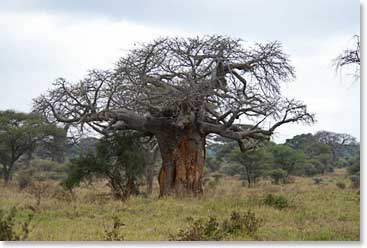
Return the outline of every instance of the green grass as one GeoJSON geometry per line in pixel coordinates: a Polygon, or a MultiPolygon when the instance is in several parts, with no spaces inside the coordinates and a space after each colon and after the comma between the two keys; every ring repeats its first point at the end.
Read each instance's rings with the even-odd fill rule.
{"type": "MultiPolygon", "coordinates": [[[[360,207],[358,190],[349,188],[350,183],[346,177],[343,170],[339,170],[335,173],[323,176],[323,184],[315,185],[311,178],[296,178],[296,183],[284,185],[273,185],[266,181],[262,181],[255,187],[249,189],[241,186],[240,182],[234,178],[224,177],[214,189],[205,189],[205,195],[199,199],[192,198],[178,199],[170,197],[159,199],[157,195],[157,188],[150,198],[132,197],[126,202],[116,201],[107,196],[108,190],[102,183],[90,187],[84,186],[76,190],[76,197],[72,199],[55,195],[57,185],[50,186],[35,214],[30,226],[29,240],[105,240],[105,230],[110,228],[113,223],[113,216],[118,216],[125,225],[121,230],[126,240],[168,240],[171,234],[176,234],[179,230],[187,227],[195,220],[212,216],[222,220],[227,219],[233,211],[244,212],[250,209],[259,217],[265,221],[253,238],[246,235],[230,236],[229,240],[360,240],[360,207]],[[263,204],[263,198],[269,193],[285,196],[290,202],[291,206],[282,210],[263,204]],[[340,180],[348,186],[344,189],[339,189],[336,185],[340,180]]],[[[14,184],[0,190],[0,208],[9,208],[15,205],[18,209],[17,220],[20,224],[26,217],[30,206],[35,206],[36,201],[33,196],[18,190],[14,184]]]]}

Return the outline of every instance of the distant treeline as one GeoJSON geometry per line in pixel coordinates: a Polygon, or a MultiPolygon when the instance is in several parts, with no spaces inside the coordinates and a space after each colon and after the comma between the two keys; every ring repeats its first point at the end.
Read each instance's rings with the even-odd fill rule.
{"type": "Polygon", "coordinates": [[[360,149],[360,145],[352,135],[336,133],[327,131],[320,131],[315,134],[302,134],[286,140],[285,144],[276,144],[270,141],[263,143],[257,147],[246,151],[240,151],[236,142],[231,141],[220,137],[214,137],[209,143],[207,147],[208,155],[206,161],[206,167],[207,173],[212,174],[214,173],[226,175],[239,175],[245,184],[249,186],[254,185],[261,177],[271,177],[274,183],[285,183],[289,181],[289,176],[293,175],[302,176],[313,176],[335,171],[334,168],[341,168],[348,167],[348,171],[352,176],[352,180],[359,185],[360,149]]]}

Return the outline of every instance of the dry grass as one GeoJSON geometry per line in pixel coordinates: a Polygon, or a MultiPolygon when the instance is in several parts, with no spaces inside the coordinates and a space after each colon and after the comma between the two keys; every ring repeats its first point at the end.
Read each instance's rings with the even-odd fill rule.
{"type": "MultiPolygon", "coordinates": [[[[204,196],[199,199],[186,198],[182,199],[169,198],[158,199],[157,194],[157,185],[155,185],[155,193],[150,197],[133,197],[125,202],[113,200],[108,194],[108,189],[101,183],[90,186],[84,185],[76,190],[75,194],[71,195],[60,190],[56,184],[50,184],[49,189],[42,197],[30,227],[29,240],[105,240],[105,230],[110,228],[113,222],[113,217],[117,216],[125,225],[122,229],[125,240],[169,240],[169,234],[174,234],[197,219],[212,216],[222,220],[229,217],[232,211],[244,212],[249,209],[264,220],[264,224],[258,231],[254,239],[244,235],[227,237],[231,240],[360,240],[360,207],[358,190],[349,188],[350,183],[345,176],[345,171],[340,170],[326,176],[322,176],[323,182],[319,185],[314,184],[312,178],[296,178],[296,183],[284,185],[273,185],[267,181],[262,181],[255,187],[249,189],[241,186],[240,182],[233,178],[226,177],[221,179],[214,189],[206,188],[204,196]],[[292,204],[291,208],[280,210],[263,204],[262,199],[266,193],[280,194],[286,197],[292,204]],[[343,182],[347,185],[347,189],[340,189],[336,186],[336,182],[343,182]]],[[[24,191],[20,192],[15,184],[0,188],[0,208],[7,208],[15,206],[19,209],[16,219],[20,222],[26,218],[30,206],[35,206],[36,200],[32,195],[24,191]]]]}

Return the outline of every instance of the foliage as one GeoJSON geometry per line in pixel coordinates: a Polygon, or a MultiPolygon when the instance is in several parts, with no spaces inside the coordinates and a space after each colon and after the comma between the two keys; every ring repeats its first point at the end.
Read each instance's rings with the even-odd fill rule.
{"type": "Polygon", "coordinates": [[[337,181],[336,186],[341,189],[345,189],[346,187],[345,183],[343,182],[338,182],[337,181]]]}
{"type": "Polygon", "coordinates": [[[113,224],[111,228],[105,228],[105,240],[108,241],[123,241],[124,239],[124,237],[122,233],[121,232],[121,228],[125,226],[126,225],[122,223],[118,217],[114,215],[113,218],[113,224]]]}
{"type": "Polygon", "coordinates": [[[304,171],[306,176],[313,176],[319,174],[323,174],[328,170],[328,166],[320,162],[319,160],[315,159],[309,159],[311,160],[307,160],[304,165],[304,171]]]}
{"type": "Polygon", "coordinates": [[[254,184],[259,177],[267,175],[267,173],[269,170],[271,164],[272,155],[264,148],[262,147],[257,149],[248,151],[242,152],[238,148],[233,150],[231,153],[231,160],[239,164],[240,165],[238,173],[242,181],[247,181],[249,187],[254,184]]]}
{"type": "Polygon", "coordinates": [[[56,141],[55,137],[60,135],[63,130],[56,127],[55,125],[44,122],[39,115],[31,113],[32,114],[20,113],[8,110],[9,111],[0,111],[0,163],[2,166],[2,174],[4,177],[5,182],[7,182],[11,179],[11,175],[16,166],[16,162],[25,154],[33,151],[41,143],[46,140],[52,141],[56,141]]]}
{"type": "Polygon", "coordinates": [[[82,180],[92,180],[93,177],[98,177],[108,179],[108,185],[116,198],[125,199],[132,194],[136,194],[138,191],[136,183],[137,178],[143,174],[144,170],[144,162],[143,155],[139,147],[139,143],[135,134],[121,133],[120,134],[102,138],[97,144],[96,153],[94,154],[90,152],[86,155],[71,160],[67,179],[63,181],[63,185],[65,188],[70,190],[79,185],[82,180]]]}
{"type": "Polygon", "coordinates": [[[328,131],[320,131],[315,134],[315,136],[318,141],[322,144],[328,145],[331,151],[331,160],[332,162],[336,162],[338,158],[343,157],[343,152],[341,151],[345,150],[345,147],[357,147],[357,143],[356,138],[348,134],[340,133],[336,133],[328,131]]]}
{"type": "Polygon", "coordinates": [[[178,233],[177,235],[171,235],[170,240],[181,241],[205,241],[214,240],[218,241],[223,239],[223,234],[220,229],[219,224],[219,223],[216,218],[210,217],[207,221],[200,219],[194,222],[191,226],[186,229],[181,229],[178,233]]]}
{"type": "Polygon", "coordinates": [[[351,164],[349,168],[348,169],[348,173],[351,175],[360,174],[360,156],[358,153],[358,155],[352,158],[350,162],[351,164]]]}
{"type": "Polygon", "coordinates": [[[357,188],[360,186],[360,156],[358,153],[358,155],[352,158],[350,162],[351,164],[349,168],[348,169],[348,174],[351,176],[349,177],[352,183],[352,187],[357,188]]]}
{"type": "Polygon", "coordinates": [[[359,174],[356,174],[352,175],[349,177],[352,183],[352,187],[355,188],[359,188],[360,186],[360,176],[359,174]]]}
{"type": "Polygon", "coordinates": [[[289,208],[291,206],[287,198],[282,195],[274,195],[270,193],[265,196],[263,201],[265,205],[271,206],[273,207],[281,210],[285,208],[289,208]]]}
{"type": "Polygon", "coordinates": [[[230,218],[225,220],[221,223],[216,219],[218,218],[210,217],[206,222],[204,219],[200,219],[194,222],[191,226],[186,229],[181,229],[176,236],[171,235],[171,240],[182,241],[215,241],[222,240],[226,237],[232,235],[242,235],[254,236],[256,233],[259,227],[263,225],[263,219],[256,217],[255,213],[250,210],[249,210],[241,215],[239,212],[232,212],[230,218]]]}
{"type": "Polygon", "coordinates": [[[284,170],[280,168],[276,168],[278,169],[273,169],[270,173],[271,179],[272,177],[272,182],[276,184],[277,184],[281,183],[279,182],[286,183],[287,176],[287,172],[284,170]]]}
{"type": "Polygon", "coordinates": [[[302,151],[298,150],[294,150],[288,146],[284,145],[278,145],[272,147],[273,157],[273,163],[275,168],[279,168],[285,171],[286,171],[286,177],[293,173],[298,169],[302,168],[304,161],[304,154],[302,151]]]}
{"type": "Polygon", "coordinates": [[[27,175],[24,173],[23,173],[17,176],[17,183],[20,190],[22,190],[30,186],[32,182],[32,179],[30,175],[29,174],[27,175]]]}
{"type": "Polygon", "coordinates": [[[262,218],[256,217],[255,213],[249,209],[249,210],[241,215],[240,213],[236,212],[232,212],[230,219],[223,222],[223,229],[225,233],[234,234],[240,234],[244,232],[248,235],[250,236],[254,236],[259,228],[260,227],[264,224],[264,220],[262,218]]]}
{"type": "Polygon", "coordinates": [[[15,241],[26,240],[28,236],[29,232],[29,224],[33,218],[33,213],[28,214],[27,218],[21,225],[21,229],[20,233],[18,233],[14,230],[16,229],[15,222],[15,218],[17,210],[15,207],[12,207],[8,213],[6,214],[4,210],[0,209],[0,240],[3,241],[15,241]]]}
{"type": "Polygon", "coordinates": [[[47,182],[43,180],[38,180],[32,182],[29,187],[26,188],[26,191],[34,197],[36,201],[36,205],[37,207],[40,206],[42,198],[46,195],[45,194],[49,192],[50,184],[47,182]]]}
{"type": "Polygon", "coordinates": [[[318,185],[322,183],[323,181],[323,179],[321,178],[313,178],[314,184],[317,184],[318,185]]]}

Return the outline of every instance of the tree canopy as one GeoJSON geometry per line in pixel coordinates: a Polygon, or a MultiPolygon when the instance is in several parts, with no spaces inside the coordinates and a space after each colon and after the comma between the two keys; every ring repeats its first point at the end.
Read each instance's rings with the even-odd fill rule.
{"type": "Polygon", "coordinates": [[[306,112],[306,106],[298,101],[282,97],[280,93],[280,82],[292,80],[295,76],[293,66],[289,63],[288,56],[282,52],[282,48],[279,42],[260,44],[245,48],[242,41],[219,36],[208,36],[201,38],[171,38],[159,39],[131,50],[127,57],[120,58],[115,69],[108,71],[93,70],[82,80],[75,84],[69,83],[66,79],[60,78],[54,83],[55,88],[35,100],[35,109],[43,113],[48,119],[69,123],[86,124],[100,131],[107,127],[135,129],[153,133],[160,131],[162,122],[168,123],[182,129],[194,120],[199,123],[206,133],[215,133],[232,139],[241,140],[258,136],[262,134],[269,135],[281,124],[298,121],[313,122],[313,115],[306,112]],[[246,116],[246,121],[254,121],[256,128],[267,119],[277,121],[266,130],[253,128],[244,130],[233,123],[241,116],[246,116]],[[109,126],[102,126],[100,122],[108,122],[109,126]]]}
{"type": "Polygon", "coordinates": [[[15,166],[15,164],[21,156],[34,149],[43,142],[47,141],[50,145],[54,140],[56,143],[55,137],[60,137],[63,133],[63,129],[58,128],[54,125],[45,123],[38,114],[30,113],[32,114],[20,113],[9,110],[7,111],[0,111],[0,163],[2,166],[2,173],[6,182],[10,179],[11,173],[15,166]]]}
{"type": "Polygon", "coordinates": [[[209,134],[215,134],[237,141],[242,151],[255,146],[261,141],[268,140],[277,128],[284,124],[294,122],[312,123],[314,118],[313,114],[308,113],[306,105],[296,100],[283,97],[280,90],[282,82],[290,81],[295,78],[295,71],[278,41],[261,44],[248,45],[241,40],[220,36],[205,36],[193,38],[161,38],[150,43],[142,44],[131,50],[126,56],[119,59],[114,69],[105,71],[97,70],[90,71],[86,77],[77,83],[71,83],[63,78],[57,79],[52,90],[34,100],[34,110],[40,113],[51,122],[62,122],[81,131],[86,126],[98,132],[105,134],[113,130],[138,130],[157,139],[162,157],[162,167],[159,179],[163,194],[168,194],[173,191],[180,191],[184,188],[189,191],[201,192],[201,180],[205,157],[205,137],[209,134]],[[188,178],[187,173],[193,175],[188,178]]]}

